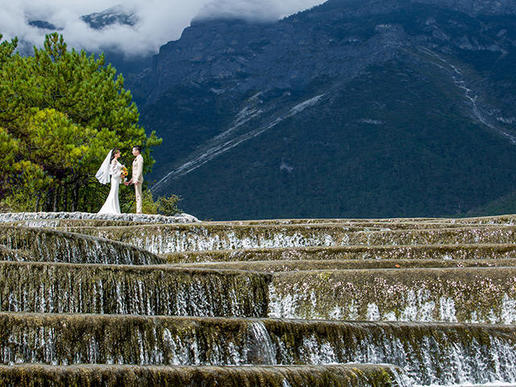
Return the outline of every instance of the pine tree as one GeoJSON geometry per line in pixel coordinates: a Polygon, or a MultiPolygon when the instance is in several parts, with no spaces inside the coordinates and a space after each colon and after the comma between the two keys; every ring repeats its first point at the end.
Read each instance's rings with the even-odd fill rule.
{"type": "Polygon", "coordinates": [[[15,209],[64,211],[71,210],[96,211],[103,199],[102,191],[107,187],[100,187],[94,178],[95,173],[110,148],[119,147],[122,153],[128,155],[133,145],[143,145],[145,162],[145,172],[150,172],[154,161],[150,155],[151,148],[162,142],[153,131],[147,136],[144,128],[139,125],[139,114],[130,92],[124,89],[124,80],[110,64],[106,65],[103,54],[97,58],[82,51],[68,50],[62,35],[55,33],[46,36],[43,49],[34,48],[34,56],[24,57],[15,52],[17,40],[0,43],[0,156],[2,179],[4,187],[0,197],[15,209]]]}

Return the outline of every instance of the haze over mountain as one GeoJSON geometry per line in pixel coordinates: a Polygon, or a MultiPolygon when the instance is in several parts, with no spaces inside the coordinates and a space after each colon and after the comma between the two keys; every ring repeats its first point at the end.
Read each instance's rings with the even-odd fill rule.
{"type": "Polygon", "coordinates": [[[133,58],[156,53],[160,46],[171,40],[178,39],[183,31],[194,17],[207,18],[211,17],[230,16],[244,18],[250,20],[276,20],[321,3],[325,0],[263,0],[259,3],[249,0],[127,0],[123,2],[119,0],[98,0],[80,1],[58,0],[0,0],[0,31],[7,40],[17,36],[22,44],[21,48],[25,54],[31,54],[33,45],[41,46],[46,33],[58,30],[64,35],[69,46],[93,52],[107,51],[133,58]]]}
{"type": "Polygon", "coordinates": [[[516,56],[516,7],[513,1],[381,0],[331,0],[323,5],[272,23],[255,23],[229,18],[194,21],[179,39],[163,46],[153,60],[153,66],[129,78],[128,85],[140,107],[144,126],[157,130],[165,144],[155,154],[157,161],[153,174],[155,194],[180,193],[184,210],[203,218],[334,217],[427,216],[462,214],[506,197],[513,201],[516,188],[516,81],[514,67],[516,56]]]}

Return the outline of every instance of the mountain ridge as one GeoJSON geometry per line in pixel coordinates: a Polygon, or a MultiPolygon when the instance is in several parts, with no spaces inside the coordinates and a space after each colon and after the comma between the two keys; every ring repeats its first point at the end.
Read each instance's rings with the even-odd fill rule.
{"type": "Polygon", "coordinates": [[[346,2],[334,0],[274,23],[255,23],[239,20],[206,20],[193,22],[179,40],[162,46],[151,68],[127,81],[141,107],[143,123],[164,137],[166,150],[155,167],[153,192],[158,195],[175,192],[183,196],[185,209],[205,218],[303,216],[396,216],[459,215],[515,191],[516,177],[510,166],[515,160],[515,80],[509,65],[516,56],[516,22],[509,2],[486,2],[482,8],[474,0],[454,3],[455,8],[469,9],[468,13],[435,5],[433,1],[346,2]],[[378,153],[376,147],[388,153],[388,158],[378,153]],[[417,169],[424,170],[428,176],[418,176],[417,169]],[[313,129],[301,129],[310,121],[313,129]],[[364,142],[361,133],[368,138],[369,148],[364,142]],[[392,200],[397,193],[405,200],[392,200]],[[292,149],[304,149],[304,155],[292,149]],[[346,142],[352,137],[359,143],[346,142]],[[325,151],[311,152],[319,147],[325,151]]]}

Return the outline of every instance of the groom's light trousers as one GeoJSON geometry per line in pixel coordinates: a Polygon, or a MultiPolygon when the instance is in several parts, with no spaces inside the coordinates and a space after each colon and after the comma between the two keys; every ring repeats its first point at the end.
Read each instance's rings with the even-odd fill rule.
{"type": "Polygon", "coordinates": [[[141,214],[142,212],[142,184],[140,183],[136,183],[134,184],[135,190],[136,208],[136,212],[137,214],[141,214]]]}

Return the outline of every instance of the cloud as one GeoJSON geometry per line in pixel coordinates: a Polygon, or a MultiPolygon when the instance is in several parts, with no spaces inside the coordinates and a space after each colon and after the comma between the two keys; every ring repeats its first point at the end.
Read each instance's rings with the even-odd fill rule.
{"type": "Polygon", "coordinates": [[[264,0],[260,1],[240,0],[126,0],[120,5],[120,0],[90,0],[86,1],[74,0],[0,0],[0,33],[8,40],[15,36],[31,45],[41,46],[46,33],[53,32],[29,24],[29,21],[39,20],[47,22],[59,28],[69,46],[95,52],[108,49],[118,50],[128,55],[142,55],[157,52],[160,46],[169,41],[178,39],[184,28],[188,26],[193,19],[220,17],[237,17],[261,20],[275,20],[322,3],[326,0],[264,0]],[[129,13],[134,13],[138,21],[134,26],[114,24],[101,30],[95,30],[82,20],[81,16],[103,11],[116,6],[121,7],[129,13]]]}
{"type": "Polygon", "coordinates": [[[276,20],[290,15],[299,11],[307,9],[324,2],[325,1],[307,0],[263,0],[259,1],[241,0],[215,0],[209,2],[202,7],[198,14],[198,18],[226,17],[240,17],[253,20],[276,20]]]}

